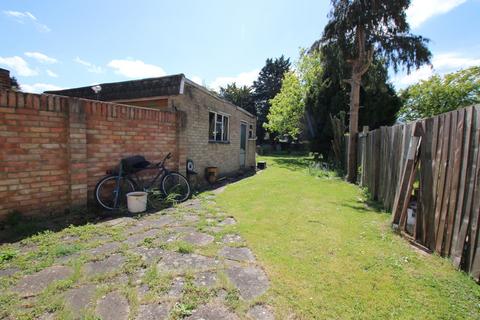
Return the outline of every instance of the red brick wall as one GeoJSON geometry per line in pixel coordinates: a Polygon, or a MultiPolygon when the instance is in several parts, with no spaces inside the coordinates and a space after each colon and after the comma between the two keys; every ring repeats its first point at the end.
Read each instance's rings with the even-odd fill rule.
{"type": "MultiPolygon", "coordinates": [[[[99,179],[104,175],[106,170],[117,164],[119,159],[128,155],[141,154],[151,161],[160,161],[169,152],[176,153],[176,130],[175,113],[165,112],[160,112],[156,110],[123,106],[116,106],[106,103],[91,103],[85,106],[87,125],[86,129],[88,174],[88,189],[92,192],[99,179]]],[[[171,168],[178,169],[174,158],[167,163],[171,168]]]]}
{"type": "Polygon", "coordinates": [[[93,189],[98,179],[105,174],[105,170],[115,165],[121,157],[141,153],[151,160],[159,160],[168,152],[172,152],[175,158],[170,161],[171,166],[177,168],[179,163],[184,163],[184,149],[177,140],[177,117],[175,113],[123,105],[49,95],[39,95],[8,91],[0,91],[0,220],[13,210],[17,210],[24,214],[44,214],[61,211],[74,206],[84,206],[93,194],[93,189]]]}

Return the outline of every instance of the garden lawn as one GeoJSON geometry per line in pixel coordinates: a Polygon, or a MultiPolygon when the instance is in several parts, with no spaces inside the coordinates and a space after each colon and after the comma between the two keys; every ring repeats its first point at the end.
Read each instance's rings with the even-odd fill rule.
{"type": "Polygon", "coordinates": [[[453,268],[449,260],[419,252],[390,230],[390,214],[375,211],[365,204],[365,196],[361,189],[336,178],[319,178],[308,174],[306,158],[278,156],[262,158],[268,162],[268,168],[252,177],[228,186],[218,197],[217,203],[238,220],[237,228],[264,267],[272,283],[267,298],[274,307],[278,318],[329,319],[480,319],[480,287],[468,275],[453,268]]]}

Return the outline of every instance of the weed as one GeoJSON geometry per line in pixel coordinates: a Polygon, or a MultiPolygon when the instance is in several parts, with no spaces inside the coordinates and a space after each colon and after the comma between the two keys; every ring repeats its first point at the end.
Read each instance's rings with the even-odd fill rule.
{"type": "Polygon", "coordinates": [[[181,241],[177,243],[179,244],[178,245],[177,252],[184,254],[194,253],[194,246],[189,243],[181,241]]]}

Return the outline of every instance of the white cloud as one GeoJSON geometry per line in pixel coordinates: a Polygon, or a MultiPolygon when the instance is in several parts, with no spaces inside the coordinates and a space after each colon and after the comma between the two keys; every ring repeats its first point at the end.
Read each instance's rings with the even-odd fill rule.
{"type": "Polygon", "coordinates": [[[433,71],[431,67],[429,66],[423,66],[418,69],[413,71],[409,74],[401,76],[396,77],[392,80],[396,85],[397,88],[403,88],[416,83],[422,80],[426,80],[427,79],[433,75],[433,71]]]}
{"type": "Polygon", "coordinates": [[[439,15],[444,14],[450,11],[456,7],[466,2],[466,0],[413,0],[410,6],[407,10],[407,18],[410,25],[414,28],[418,27],[424,22],[435,15],[439,15]]]}
{"type": "Polygon", "coordinates": [[[31,13],[27,11],[22,12],[10,10],[3,11],[3,13],[9,17],[14,19],[17,22],[22,24],[29,23],[33,23],[36,28],[40,31],[44,32],[48,32],[52,30],[46,25],[41,23],[40,23],[36,17],[31,13]]]}
{"type": "Polygon", "coordinates": [[[397,88],[402,88],[416,83],[422,80],[426,80],[435,73],[442,75],[462,69],[474,66],[480,66],[480,56],[476,57],[466,56],[459,53],[452,52],[448,53],[435,54],[432,60],[433,69],[428,66],[424,66],[412,72],[408,75],[403,75],[395,77],[393,80],[397,88]]]}
{"type": "Polygon", "coordinates": [[[109,61],[108,66],[113,69],[114,69],[116,74],[122,75],[128,78],[141,78],[156,77],[165,76],[166,72],[162,68],[158,66],[146,63],[140,60],[120,59],[109,61]]]}
{"type": "Polygon", "coordinates": [[[14,71],[15,75],[28,77],[29,76],[34,76],[38,74],[38,71],[30,68],[27,62],[22,58],[18,56],[15,56],[11,57],[0,57],[0,65],[2,65],[6,66],[14,71]]]}
{"type": "Polygon", "coordinates": [[[23,84],[22,82],[21,86],[21,90],[25,92],[38,93],[51,90],[61,90],[62,88],[58,86],[51,84],[41,83],[27,84],[23,84]]]}
{"type": "Polygon", "coordinates": [[[243,85],[249,86],[257,79],[259,72],[258,68],[254,70],[250,71],[241,73],[236,76],[232,77],[218,77],[208,85],[212,88],[212,89],[217,90],[221,87],[225,87],[226,85],[234,82],[239,86],[245,86],[243,85]]]}
{"type": "Polygon", "coordinates": [[[92,63],[81,59],[81,58],[77,56],[74,60],[74,62],[75,62],[86,67],[87,67],[87,71],[93,73],[103,73],[103,68],[92,63]]]}
{"type": "Polygon", "coordinates": [[[480,56],[476,57],[477,58],[463,56],[459,53],[451,52],[453,53],[445,53],[434,56],[433,63],[435,69],[445,70],[450,71],[454,71],[459,69],[466,68],[473,66],[480,66],[480,56]]]}
{"type": "Polygon", "coordinates": [[[57,74],[51,70],[49,69],[47,69],[46,72],[48,76],[56,78],[58,77],[58,74],[57,74]]]}
{"type": "Polygon", "coordinates": [[[42,53],[38,52],[24,52],[25,56],[32,58],[36,60],[41,63],[45,63],[52,64],[58,62],[57,59],[50,57],[42,53]]]}
{"type": "Polygon", "coordinates": [[[203,85],[203,79],[201,77],[197,76],[191,76],[193,77],[189,77],[189,79],[196,83],[200,85],[203,85]]]}

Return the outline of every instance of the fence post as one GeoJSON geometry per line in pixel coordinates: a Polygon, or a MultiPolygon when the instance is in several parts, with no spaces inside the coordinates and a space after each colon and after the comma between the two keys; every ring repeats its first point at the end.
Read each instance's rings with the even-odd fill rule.
{"type": "Polygon", "coordinates": [[[365,178],[366,158],[366,151],[367,153],[366,147],[366,143],[369,130],[369,126],[363,126],[363,130],[362,131],[359,135],[359,142],[361,149],[361,154],[360,152],[361,157],[360,162],[361,166],[360,183],[361,186],[365,186],[365,178]]]}

